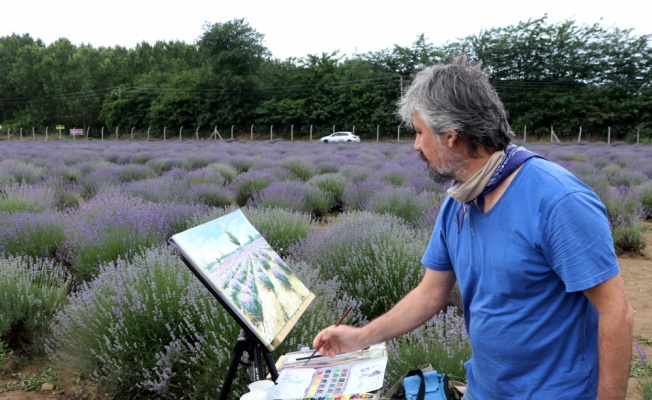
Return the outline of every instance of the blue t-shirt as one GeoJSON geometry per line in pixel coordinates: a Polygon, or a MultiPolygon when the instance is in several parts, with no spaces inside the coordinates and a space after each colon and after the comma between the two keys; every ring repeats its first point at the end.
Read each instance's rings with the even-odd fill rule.
{"type": "Polygon", "coordinates": [[[464,317],[472,348],[472,357],[465,365],[470,396],[474,400],[514,399],[596,399],[598,377],[597,312],[582,292],[617,275],[619,270],[605,208],[594,192],[562,167],[543,159],[533,158],[524,164],[498,202],[486,213],[481,213],[472,203],[468,207],[462,230],[458,233],[455,215],[461,204],[449,197],[443,203],[429,244],[422,260],[424,266],[437,270],[454,270],[462,293],[464,317]]]}

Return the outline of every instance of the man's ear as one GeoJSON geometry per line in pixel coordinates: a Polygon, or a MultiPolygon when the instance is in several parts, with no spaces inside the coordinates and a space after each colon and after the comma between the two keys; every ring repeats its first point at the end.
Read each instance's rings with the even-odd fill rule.
{"type": "Polygon", "coordinates": [[[460,138],[458,134],[455,130],[453,130],[443,135],[445,140],[444,140],[446,144],[449,149],[454,149],[460,142],[461,144],[460,138]]]}

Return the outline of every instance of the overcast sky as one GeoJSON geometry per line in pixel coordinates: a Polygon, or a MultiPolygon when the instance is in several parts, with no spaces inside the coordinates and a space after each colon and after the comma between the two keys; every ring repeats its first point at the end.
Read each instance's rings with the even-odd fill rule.
{"type": "Polygon", "coordinates": [[[633,28],[633,35],[652,34],[652,0],[591,1],[587,0],[541,0],[537,1],[517,0],[425,0],[403,1],[332,0],[318,2],[307,0],[184,0],[174,2],[167,0],[21,0],[4,5],[0,22],[0,36],[26,33],[49,44],[60,38],[66,38],[75,44],[90,44],[95,47],[119,45],[130,48],[143,41],[153,44],[159,40],[193,43],[203,34],[205,24],[223,23],[238,18],[244,18],[252,28],[265,35],[264,44],[276,58],[300,57],[338,50],[345,55],[392,48],[394,44],[410,47],[419,34],[424,34],[428,42],[439,45],[494,27],[503,27],[547,15],[549,24],[571,19],[581,24],[599,23],[602,27],[633,28]]]}

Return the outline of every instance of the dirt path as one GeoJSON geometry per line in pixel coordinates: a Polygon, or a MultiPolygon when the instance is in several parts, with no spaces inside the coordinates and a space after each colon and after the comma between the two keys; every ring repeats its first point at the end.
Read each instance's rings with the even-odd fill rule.
{"type": "MultiPolygon", "coordinates": [[[[624,256],[619,259],[623,278],[628,293],[629,299],[633,306],[635,311],[634,324],[634,335],[648,339],[652,338],[652,223],[646,223],[646,228],[645,235],[647,246],[644,250],[644,256],[624,256]]],[[[634,378],[630,378],[627,400],[643,400],[638,389],[638,381],[634,378]]],[[[652,346],[647,345],[643,345],[649,355],[652,356],[652,346]]],[[[635,347],[632,351],[636,352],[635,347]]]]}
{"type": "MultiPolygon", "coordinates": [[[[648,339],[652,338],[652,223],[647,222],[645,234],[648,246],[644,250],[644,256],[625,255],[619,259],[622,275],[628,292],[629,298],[635,310],[634,335],[640,337],[648,339]]],[[[47,392],[14,390],[0,394],[0,400],[66,400],[81,399],[74,395],[76,382],[73,378],[63,379],[61,390],[47,392]]],[[[638,381],[634,378],[630,378],[628,393],[625,400],[643,400],[638,388],[638,381]]],[[[45,367],[41,363],[23,367],[19,372],[26,374],[36,374],[45,367]]],[[[5,374],[0,377],[0,384],[13,380],[5,374]]],[[[652,358],[652,346],[643,345],[647,352],[652,358]]]]}

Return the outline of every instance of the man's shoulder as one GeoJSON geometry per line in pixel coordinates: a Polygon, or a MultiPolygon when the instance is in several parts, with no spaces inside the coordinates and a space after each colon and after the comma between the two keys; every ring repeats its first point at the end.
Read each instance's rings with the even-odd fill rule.
{"type": "Polygon", "coordinates": [[[523,183],[532,187],[537,187],[549,193],[555,192],[561,195],[572,192],[578,192],[593,193],[593,190],[584,182],[569,171],[560,165],[542,158],[533,158],[528,160],[522,169],[525,178],[523,183]]]}

